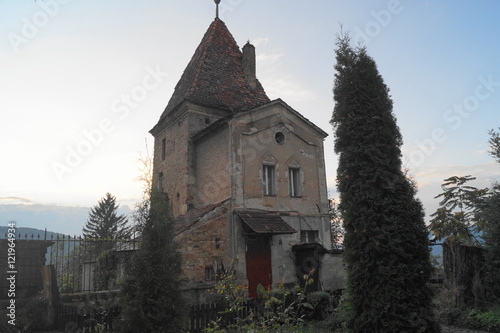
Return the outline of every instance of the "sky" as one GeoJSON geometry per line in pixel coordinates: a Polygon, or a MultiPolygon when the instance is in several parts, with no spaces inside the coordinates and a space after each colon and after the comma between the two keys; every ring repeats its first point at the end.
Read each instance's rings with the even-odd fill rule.
{"type": "MultiPolygon", "coordinates": [[[[40,211],[56,214],[58,223],[49,226],[62,232],[79,232],[85,223],[85,214],[62,214],[71,207],[81,211],[94,205],[108,192],[116,196],[123,209],[132,208],[142,194],[139,157],[151,151],[153,143],[149,130],[155,125],[172,94],[174,87],[216,14],[213,0],[185,0],[181,1],[137,0],[108,1],[96,0],[2,0],[0,4],[0,157],[0,226],[15,218],[20,226],[45,228],[50,219],[38,219],[40,211]],[[16,213],[35,210],[39,213],[26,215],[16,213]]],[[[341,30],[349,32],[354,45],[365,44],[391,92],[396,117],[404,140],[403,163],[415,180],[428,217],[437,207],[443,179],[456,175],[472,175],[478,178],[472,185],[483,188],[500,179],[500,166],[488,153],[488,130],[500,128],[500,2],[483,0],[475,1],[372,1],[222,0],[218,11],[240,47],[249,41],[256,46],[258,77],[270,99],[280,98],[330,135],[324,140],[329,196],[337,197],[335,177],[338,159],[333,150],[334,131],[329,123],[334,106],[332,90],[334,78],[335,40],[341,30]]]]}

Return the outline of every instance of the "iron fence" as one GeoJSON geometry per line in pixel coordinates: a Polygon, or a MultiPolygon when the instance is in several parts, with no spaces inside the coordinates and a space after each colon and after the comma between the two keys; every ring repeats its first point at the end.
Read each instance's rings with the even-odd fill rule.
{"type": "Polygon", "coordinates": [[[202,333],[214,323],[216,323],[222,327],[227,327],[240,321],[244,320],[249,317],[251,313],[258,314],[257,304],[254,299],[249,299],[241,304],[238,311],[230,312],[226,310],[229,308],[228,304],[222,303],[210,303],[193,305],[190,307],[188,328],[187,328],[190,333],[202,333]]]}
{"type": "Polygon", "coordinates": [[[77,236],[72,237],[63,235],[50,238],[52,244],[47,250],[46,264],[54,265],[56,271],[59,290],[62,294],[68,293],[91,292],[111,290],[118,290],[118,284],[124,276],[125,270],[125,266],[140,243],[137,238],[127,239],[94,239],[77,236]]]}
{"type": "MultiPolygon", "coordinates": [[[[58,290],[62,294],[93,292],[118,289],[118,284],[125,275],[125,266],[134,252],[140,245],[140,238],[120,239],[94,239],[77,236],[62,235],[18,234],[15,239],[16,245],[16,266],[20,289],[25,290],[27,294],[33,294],[42,290],[41,265],[54,265],[56,271],[58,290]]],[[[7,247],[7,240],[1,240],[0,247],[7,247]]],[[[6,265],[7,259],[0,261],[6,265]]],[[[6,289],[3,282],[0,287],[6,289]]],[[[1,254],[7,254],[6,250],[1,254]]]]}

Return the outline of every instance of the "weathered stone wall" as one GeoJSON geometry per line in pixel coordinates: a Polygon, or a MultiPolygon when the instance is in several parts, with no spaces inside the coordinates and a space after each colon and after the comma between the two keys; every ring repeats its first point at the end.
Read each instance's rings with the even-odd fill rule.
{"type": "Polygon", "coordinates": [[[218,202],[231,196],[230,185],[231,177],[229,171],[229,149],[228,144],[229,136],[227,126],[213,133],[196,142],[195,155],[195,174],[196,192],[195,207],[200,207],[211,203],[218,202]]]}
{"type": "MultiPolygon", "coordinates": [[[[42,280],[42,266],[45,265],[47,248],[53,244],[53,242],[40,240],[15,240],[15,258],[14,269],[8,268],[8,241],[5,239],[0,239],[0,269],[4,274],[8,271],[17,271],[15,282],[16,287],[15,292],[18,296],[23,293],[30,295],[37,293],[43,289],[42,280]]],[[[3,274],[4,278],[0,279],[0,298],[8,298],[9,282],[3,274]]]]}
{"type": "MultiPolygon", "coordinates": [[[[229,225],[229,213],[227,208],[223,206],[218,208],[199,221],[188,230],[177,237],[177,240],[180,244],[183,255],[183,275],[192,283],[203,283],[208,281],[205,278],[205,269],[209,266],[213,266],[214,272],[221,268],[222,263],[226,269],[230,267],[231,259],[228,254],[230,243],[228,239],[229,225]]],[[[210,282],[216,279],[211,279],[210,282]]]]}
{"type": "MultiPolygon", "coordinates": [[[[284,221],[299,232],[292,234],[273,235],[271,241],[272,274],[273,280],[273,288],[277,288],[278,284],[282,282],[289,286],[299,284],[298,274],[296,266],[302,263],[297,263],[296,254],[291,247],[301,244],[300,234],[300,230],[318,230],[318,238],[317,243],[321,244],[328,251],[331,247],[331,242],[330,233],[328,225],[328,216],[322,215],[300,215],[291,212],[289,216],[281,216],[284,221]]],[[[325,290],[344,289],[345,271],[343,266],[342,255],[338,254],[319,252],[315,252],[313,260],[317,262],[319,269],[319,274],[320,288],[325,290]]],[[[246,278],[246,252],[244,236],[241,233],[241,227],[239,222],[235,222],[233,236],[236,240],[236,246],[235,255],[238,259],[238,277],[240,283],[247,283],[246,278]]]]}
{"type": "Polygon", "coordinates": [[[187,212],[187,207],[186,201],[187,197],[188,164],[189,148],[188,142],[189,136],[187,115],[178,118],[156,136],[154,146],[154,164],[153,185],[164,190],[168,194],[171,201],[174,217],[187,212]],[[166,155],[164,160],[162,157],[162,140],[166,139],[166,155]]]}
{"type": "Polygon", "coordinates": [[[191,137],[222,117],[225,112],[208,108],[204,108],[190,103],[186,103],[174,113],[170,114],[162,129],[155,133],[154,150],[154,162],[153,185],[162,188],[168,194],[172,204],[174,216],[182,215],[189,209],[193,207],[193,203],[195,196],[193,189],[195,185],[193,176],[194,160],[195,157],[191,137]],[[166,155],[164,160],[162,157],[162,140],[166,138],[166,155]],[[161,185],[160,180],[160,173],[163,173],[161,185]]]}
{"type": "MultiPolygon", "coordinates": [[[[300,232],[304,230],[318,230],[317,242],[327,249],[331,249],[331,243],[328,216],[328,205],[323,145],[324,133],[283,103],[277,102],[250,112],[236,115],[210,132],[205,131],[193,137],[223,115],[210,117],[208,111],[198,106],[190,106],[155,139],[155,167],[164,172],[164,187],[171,197],[175,216],[230,198],[228,202],[206,215],[183,231],[177,238],[181,245],[184,259],[183,272],[189,282],[186,292],[192,300],[199,302],[206,299],[207,291],[215,282],[206,280],[206,267],[212,266],[215,274],[223,263],[225,269],[231,267],[235,270],[238,283],[247,284],[246,259],[246,243],[241,223],[233,214],[233,208],[258,209],[283,212],[282,218],[298,232],[290,235],[273,235],[271,245],[273,288],[280,283],[295,284],[299,282],[296,268],[297,264],[296,254],[291,247],[301,244],[300,232]],[[262,167],[263,161],[272,161],[276,168],[276,196],[264,196],[262,167]],[[289,166],[299,167],[301,173],[301,197],[290,197],[288,171],[289,166]],[[167,161],[160,161],[162,135],[167,138],[167,161]],[[277,143],[275,136],[278,131],[284,134],[284,140],[277,143]]],[[[317,255],[320,271],[321,288],[334,289],[343,287],[343,270],[341,257],[323,252],[317,255]]]]}
{"type": "Polygon", "coordinates": [[[284,211],[299,211],[305,214],[327,213],[327,198],[326,177],[323,147],[323,138],[300,118],[281,104],[273,104],[256,112],[248,113],[236,117],[232,125],[234,155],[232,169],[233,178],[235,183],[235,191],[233,195],[236,205],[244,205],[249,208],[284,211]],[[263,171],[262,165],[264,161],[273,163],[276,168],[276,196],[264,196],[263,171]],[[291,166],[299,167],[301,175],[301,197],[290,197],[289,189],[288,168],[291,166]],[[275,137],[277,132],[283,133],[285,138],[282,143],[276,142],[275,137]]]}

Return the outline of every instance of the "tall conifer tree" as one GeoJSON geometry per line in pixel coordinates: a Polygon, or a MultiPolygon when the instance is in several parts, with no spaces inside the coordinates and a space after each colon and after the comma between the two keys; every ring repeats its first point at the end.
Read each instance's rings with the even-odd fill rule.
{"type": "Polygon", "coordinates": [[[432,269],[429,259],[429,245],[422,204],[415,198],[415,187],[402,170],[401,151],[402,138],[392,110],[393,105],[388,89],[379,73],[375,62],[364,47],[352,48],[348,36],[342,34],[337,41],[334,93],[335,106],[331,122],[335,131],[335,150],[339,157],[337,176],[341,201],[340,208],[344,222],[345,234],[344,244],[345,248],[344,258],[348,271],[347,294],[350,312],[347,326],[350,332],[440,332],[439,326],[434,320],[431,308],[431,291],[427,285],[432,269]]]}
{"type": "MultiPolygon", "coordinates": [[[[500,305],[500,216],[500,183],[496,182],[492,187],[489,195],[485,200],[484,205],[480,214],[484,224],[484,232],[483,236],[485,241],[485,266],[484,268],[486,289],[490,301],[500,305]]],[[[489,132],[490,136],[490,153],[500,164],[500,126],[498,133],[492,130],[489,132]]]]}
{"type": "Polygon", "coordinates": [[[129,237],[131,232],[129,227],[127,225],[127,219],[125,215],[118,215],[116,210],[120,207],[116,203],[116,197],[107,192],[105,196],[98,201],[98,204],[91,208],[87,222],[83,229],[83,234],[86,238],[101,239],[121,239],[129,237]]]}
{"type": "Polygon", "coordinates": [[[178,244],[175,240],[175,228],[174,221],[166,194],[153,191],[146,220],[143,225],[141,246],[134,254],[128,267],[125,279],[122,288],[121,303],[122,307],[120,324],[122,328],[121,332],[169,333],[184,332],[184,320],[186,314],[181,293],[182,274],[182,256],[178,244]]]}
{"type": "Polygon", "coordinates": [[[490,301],[500,305],[500,220],[500,184],[494,184],[491,194],[486,200],[485,205],[481,213],[481,216],[484,221],[484,232],[483,236],[485,243],[485,263],[484,268],[486,289],[490,301]]]}

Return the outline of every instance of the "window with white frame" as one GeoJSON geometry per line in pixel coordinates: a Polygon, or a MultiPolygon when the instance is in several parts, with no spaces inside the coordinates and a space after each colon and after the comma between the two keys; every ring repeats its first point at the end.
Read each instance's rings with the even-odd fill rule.
{"type": "Polygon", "coordinates": [[[301,243],[314,243],[318,242],[318,230],[302,230],[301,233],[301,243]]]}
{"type": "Polygon", "coordinates": [[[290,197],[299,197],[302,195],[301,190],[301,186],[302,182],[301,179],[300,168],[296,167],[289,167],[289,189],[290,197]]]}
{"type": "Polygon", "coordinates": [[[273,165],[264,164],[263,167],[263,175],[264,191],[264,195],[267,196],[272,196],[276,195],[275,174],[275,166],[273,165]]]}

